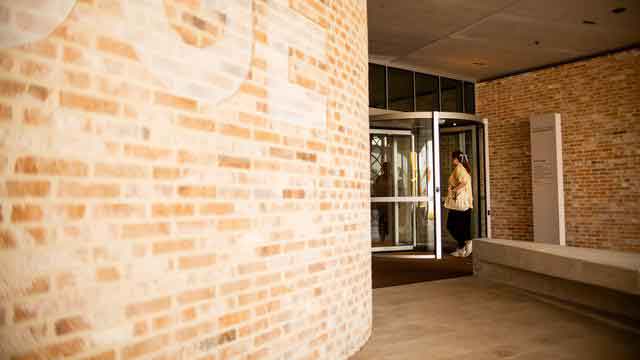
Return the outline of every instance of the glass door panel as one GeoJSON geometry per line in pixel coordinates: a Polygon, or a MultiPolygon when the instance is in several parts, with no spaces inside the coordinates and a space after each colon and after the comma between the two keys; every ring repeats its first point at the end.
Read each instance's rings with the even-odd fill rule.
{"type": "Polygon", "coordinates": [[[433,124],[431,119],[402,119],[375,123],[370,135],[371,145],[371,237],[374,251],[406,250],[418,247],[432,252],[435,248],[434,206],[433,151],[433,124]]]}
{"type": "Polygon", "coordinates": [[[393,172],[392,163],[394,158],[393,153],[393,147],[394,141],[392,136],[387,134],[371,134],[370,139],[371,143],[370,148],[371,190],[371,197],[390,197],[394,196],[393,185],[393,172]]]}
{"type": "Polygon", "coordinates": [[[371,231],[372,247],[390,247],[396,245],[395,232],[396,227],[395,204],[391,202],[371,202],[371,231]]]}
{"type": "MultiPolygon", "coordinates": [[[[484,125],[475,121],[460,119],[445,119],[441,124],[439,139],[440,143],[440,167],[441,171],[440,182],[443,189],[447,189],[448,178],[453,170],[452,161],[452,152],[458,150],[468,155],[471,167],[472,190],[473,196],[473,207],[471,221],[471,238],[487,237],[487,216],[485,167],[484,140],[484,125]]],[[[446,251],[452,251],[456,246],[456,242],[448,231],[443,230],[442,239],[446,251]]],[[[447,210],[442,208],[442,218],[441,223],[442,229],[446,229],[447,210]]],[[[443,193],[442,199],[447,196],[443,193]]]]}

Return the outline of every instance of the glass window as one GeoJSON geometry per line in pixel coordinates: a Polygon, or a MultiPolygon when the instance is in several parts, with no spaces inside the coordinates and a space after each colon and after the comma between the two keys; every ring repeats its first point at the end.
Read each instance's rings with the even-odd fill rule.
{"type": "Polygon", "coordinates": [[[438,77],[426,74],[416,73],[415,76],[416,98],[416,111],[439,111],[438,77]]]}
{"type": "Polygon", "coordinates": [[[443,77],[442,76],[441,81],[442,111],[449,112],[463,112],[463,85],[462,81],[452,79],[443,77]]]}
{"type": "Polygon", "coordinates": [[[470,82],[464,82],[464,96],[465,108],[464,112],[471,114],[475,114],[475,84],[470,82]]]}
{"type": "Polygon", "coordinates": [[[379,108],[386,109],[386,75],[384,66],[370,63],[369,66],[369,106],[375,108],[379,108]]]}
{"type": "Polygon", "coordinates": [[[389,89],[388,108],[392,110],[403,111],[408,111],[406,112],[414,111],[414,99],[413,76],[413,72],[389,67],[388,72],[389,89]]]}

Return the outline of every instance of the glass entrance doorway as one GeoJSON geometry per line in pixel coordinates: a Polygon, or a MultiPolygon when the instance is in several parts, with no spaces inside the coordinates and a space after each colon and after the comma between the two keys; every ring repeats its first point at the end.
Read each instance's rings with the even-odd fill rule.
{"type": "Polygon", "coordinates": [[[487,237],[488,221],[485,145],[486,125],[475,117],[467,114],[432,112],[413,112],[409,113],[392,113],[370,116],[370,153],[371,229],[372,251],[391,251],[414,250],[426,252],[435,258],[441,258],[446,247],[452,240],[445,229],[446,211],[441,204],[441,189],[447,189],[447,180],[451,170],[451,151],[460,150],[468,154],[473,167],[472,174],[474,201],[472,228],[472,238],[487,237]]]}
{"type": "Polygon", "coordinates": [[[435,242],[433,172],[434,157],[433,146],[433,128],[431,120],[426,119],[378,121],[370,130],[371,196],[371,230],[372,246],[374,251],[409,250],[418,247],[433,252],[435,248],[435,242]]]}
{"type": "MultiPolygon", "coordinates": [[[[472,210],[471,221],[471,238],[480,238],[487,237],[487,206],[485,164],[486,160],[485,149],[484,124],[476,121],[457,117],[459,118],[441,118],[439,138],[440,142],[440,181],[443,189],[447,189],[448,178],[453,170],[452,159],[452,153],[457,150],[467,155],[470,161],[473,199],[474,206],[472,210]]],[[[444,253],[456,250],[456,242],[448,231],[442,231],[443,242],[444,253]]],[[[448,212],[441,203],[442,209],[441,223],[442,229],[446,229],[446,224],[448,212]]]]}

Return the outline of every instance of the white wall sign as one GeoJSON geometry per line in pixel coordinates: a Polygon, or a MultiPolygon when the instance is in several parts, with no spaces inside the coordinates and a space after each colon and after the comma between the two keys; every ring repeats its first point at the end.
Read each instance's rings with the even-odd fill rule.
{"type": "Polygon", "coordinates": [[[530,120],[531,150],[532,182],[533,211],[534,241],[554,244],[565,245],[564,197],[563,182],[561,120],[560,114],[544,114],[542,115],[531,115],[530,120]]]}

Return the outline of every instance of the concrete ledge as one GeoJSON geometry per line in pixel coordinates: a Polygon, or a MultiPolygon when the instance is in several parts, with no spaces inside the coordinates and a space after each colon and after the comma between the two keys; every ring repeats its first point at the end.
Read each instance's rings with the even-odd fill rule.
{"type": "Polygon", "coordinates": [[[631,319],[635,323],[640,321],[640,260],[640,254],[626,253],[603,250],[579,248],[519,241],[482,239],[474,241],[474,272],[479,278],[502,283],[567,302],[588,307],[600,313],[631,319]]]}

